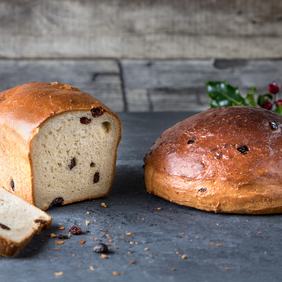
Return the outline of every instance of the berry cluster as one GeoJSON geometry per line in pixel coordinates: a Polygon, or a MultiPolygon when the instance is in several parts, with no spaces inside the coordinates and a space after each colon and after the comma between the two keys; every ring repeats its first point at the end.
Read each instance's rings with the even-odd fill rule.
{"type": "Polygon", "coordinates": [[[263,108],[269,110],[275,110],[275,112],[282,114],[282,99],[277,99],[277,95],[280,91],[280,87],[279,86],[276,82],[273,82],[268,85],[268,93],[263,95],[260,95],[259,97],[258,104],[263,108]]]}

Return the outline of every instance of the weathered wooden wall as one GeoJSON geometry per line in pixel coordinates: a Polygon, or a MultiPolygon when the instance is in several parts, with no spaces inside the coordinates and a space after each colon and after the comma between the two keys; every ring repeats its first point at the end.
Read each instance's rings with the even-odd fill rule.
{"type": "Polygon", "coordinates": [[[195,60],[81,60],[61,59],[57,60],[37,59],[13,60],[1,59],[0,64],[0,90],[2,90],[27,81],[60,81],[73,84],[78,87],[93,94],[104,102],[115,111],[199,111],[208,107],[208,99],[205,93],[205,84],[207,80],[226,80],[238,86],[244,91],[249,87],[255,85],[261,93],[265,92],[268,83],[274,80],[282,82],[282,60],[229,60],[223,59],[195,60]]]}
{"type": "Polygon", "coordinates": [[[52,0],[48,1],[40,0],[0,0],[0,57],[9,58],[96,58],[221,58],[282,58],[282,0],[277,0],[262,1],[258,0],[115,0],[52,0]]]}

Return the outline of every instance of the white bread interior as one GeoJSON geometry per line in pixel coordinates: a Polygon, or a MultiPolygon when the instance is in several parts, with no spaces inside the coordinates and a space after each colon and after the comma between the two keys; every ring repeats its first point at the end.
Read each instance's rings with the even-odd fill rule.
{"type": "Polygon", "coordinates": [[[63,198],[65,204],[88,199],[98,198],[107,194],[111,186],[115,170],[116,152],[120,136],[120,125],[118,120],[113,115],[106,112],[99,117],[93,118],[90,111],[70,111],[54,116],[45,121],[41,126],[36,136],[32,139],[31,150],[31,160],[33,179],[33,189],[35,205],[43,210],[47,209],[56,198],[63,198]],[[81,123],[81,118],[86,118],[92,121],[86,124],[81,123]]]}

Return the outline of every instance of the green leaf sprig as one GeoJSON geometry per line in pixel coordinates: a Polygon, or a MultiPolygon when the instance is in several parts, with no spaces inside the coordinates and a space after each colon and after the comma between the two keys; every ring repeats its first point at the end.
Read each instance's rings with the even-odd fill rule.
{"type": "Polygon", "coordinates": [[[215,108],[221,107],[238,106],[242,106],[259,107],[274,111],[278,114],[282,115],[282,99],[278,99],[278,93],[280,92],[280,88],[276,82],[273,82],[268,85],[268,89],[267,93],[263,94],[258,94],[256,88],[254,87],[249,88],[246,94],[244,95],[241,94],[238,88],[224,81],[208,81],[206,84],[207,93],[211,100],[210,103],[210,107],[215,108]]]}

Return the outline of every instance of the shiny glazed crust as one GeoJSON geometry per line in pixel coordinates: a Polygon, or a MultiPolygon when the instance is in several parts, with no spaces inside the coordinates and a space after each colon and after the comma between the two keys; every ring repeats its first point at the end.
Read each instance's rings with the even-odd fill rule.
{"type": "Polygon", "coordinates": [[[80,90],[68,84],[64,84],[56,82],[47,83],[43,82],[31,82],[7,90],[0,93],[0,145],[1,165],[6,169],[0,173],[0,185],[4,188],[24,199],[30,203],[34,204],[33,177],[30,155],[32,140],[38,132],[40,127],[45,121],[53,116],[72,111],[90,111],[97,108],[102,111],[111,114],[118,122],[120,129],[121,125],[119,117],[98,100],[86,93],[81,92],[80,90]],[[16,171],[18,180],[17,189],[13,190],[11,186],[11,182],[12,178],[6,178],[11,171],[16,171]]]}
{"type": "Polygon", "coordinates": [[[263,109],[243,107],[232,107],[220,109],[212,109],[190,117],[166,130],[155,143],[145,158],[145,181],[148,192],[159,196],[176,203],[203,210],[216,212],[258,214],[277,213],[282,213],[282,117],[263,109]]]}

